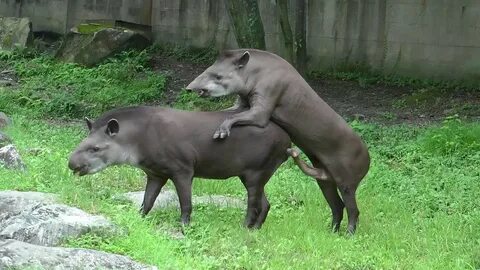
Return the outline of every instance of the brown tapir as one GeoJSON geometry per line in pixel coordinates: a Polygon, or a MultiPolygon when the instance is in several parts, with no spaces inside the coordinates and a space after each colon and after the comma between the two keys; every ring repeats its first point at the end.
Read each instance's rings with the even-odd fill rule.
{"type": "Polygon", "coordinates": [[[84,139],[72,153],[69,160],[69,168],[81,176],[98,172],[111,165],[126,164],[141,168],[147,174],[147,183],[141,212],[145,215],[150,211],[161,189],[168,179],[172,180],[178,194],[181,210],[181,223],[189,224],[192,207],[192,177],[223,179],[238,175],[247,190],[248,198],[248,206],[245,222],[246,227],[260,228],[267,217],[270,206],[264,192],[264,187],[278,167],[288,158],[286,150],[292,144],[286,132],[272,122],[264,128],[252,127],[238,127],[228,141],[220,142],[211,139],[211,130],[216,128],[226,117],[231,116],[235,112],[191,112],[159,107],[140,106],[121,108],[107,112],[94,122],[87,119],[87,124],[90,131],[88,137],[84,139]]]}
{"type": "Polygon", "coordinates": [[[242,107],[249,109],[227,116],[220,126],[212,130],[213,138],[224,138],[230,135],[231,126],[242,125],[251,125],[263,127],[269,123],[270,119],[287,131],[293,141],[308,157],[315,167],[326,171],[331,181],[318,180],[317,181],[332,211],[333,218],[332,223],[333,230],[338,231],[343,215],[343,210],[346,205],[349,221],[347,232],[354,234],[359,214],[355,196],[358,185],[369,170],[370,159],[367,147],[361,139],[342,118],[328,105],[324,102],[295,69],[286,61],[277,55],[265,51],[250,49],[239,49],[222,52],[214,63],[188,85],[187,89],[198,91],[201,96],[221,96],[231,94],[238,94],[237,104],[232,108],[242,107]],[[343,202],[337,191],[337,187],[343,198],[343,202]]]}

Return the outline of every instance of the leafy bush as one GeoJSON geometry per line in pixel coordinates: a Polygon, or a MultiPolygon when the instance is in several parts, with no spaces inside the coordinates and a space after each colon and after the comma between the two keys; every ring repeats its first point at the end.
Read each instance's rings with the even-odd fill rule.
{"type": "Polygon", "coordinates": [[[201,98],[198,94],[184,90],[182,90],[177,97],[174,106],[175,108],[187,110],[213,111],[220,110],[227,108],[233,105],[235,97],[233,96],[227,96],[215,98],[201,98]]]}
{"type": "Polygon", "coordinates": [[[63,63],[44,55],[4,54],[0,58],[5,63],[13,68],[20,78],[20,88],[15,90],[0,89],[0,108],[10,113],[21,110],[27,110],[31,115],[66,118],[76,118],[86,116],[96,116],[105,111],[114,107],[135,104],[139,104],[161,99],[166,79],[164,75],[155,73],[147,68],[149,57],[146,51],[138,52],[131,51],[122,53],[115,58],[109,60],[97,67],[87,68],[71,63],[63,63]]]}

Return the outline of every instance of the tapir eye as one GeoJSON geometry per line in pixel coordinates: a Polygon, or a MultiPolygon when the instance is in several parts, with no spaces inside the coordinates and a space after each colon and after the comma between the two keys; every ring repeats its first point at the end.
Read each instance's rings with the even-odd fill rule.
{"type": "Polygon", "coordinates": [[[217,74],[216,76],[215,74],[215,78],[216,80],[220,80],[224,77],[222,76],[217,74]]]}
{"type": "Polygon", "coordinates": [[[97,152],[101,149],[99,147],[95,146],[91,148],[90,147],[90,151],[94,153],[95,152],[97,152]]]}

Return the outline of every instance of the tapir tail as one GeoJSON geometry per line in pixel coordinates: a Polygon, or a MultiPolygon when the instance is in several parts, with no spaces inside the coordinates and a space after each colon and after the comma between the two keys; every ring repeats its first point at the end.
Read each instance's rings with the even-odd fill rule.
{"type": "Polygon", "coordinates": [[[316,168],[307,164],[306,162],[299,157],[299,151],[295,149],[291,148],[287,148],[287,154],[291,156],[293,159],[295,163],[300,169],[303,173],[314,178],[318,180],[328,181],[331,180],[326,170],[320,168],[316,168]]]}

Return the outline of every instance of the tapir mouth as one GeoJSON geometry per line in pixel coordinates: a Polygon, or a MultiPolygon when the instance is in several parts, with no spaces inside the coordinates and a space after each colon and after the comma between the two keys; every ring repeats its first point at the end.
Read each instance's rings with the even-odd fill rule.
{"type": "Polygon", "coordinates": [[[74,175],[83,176],[87,174],[88,174],[88,166],[84,166],[86,165],[78,167],[74,169],[73,168],[73,173],[74,175]]]}
{"type": "Polygon", "coordinates": [[[208,97],[210,95],[208,90],[204,89],[195,89],[194,91],[201,97],[208,97]]]}

